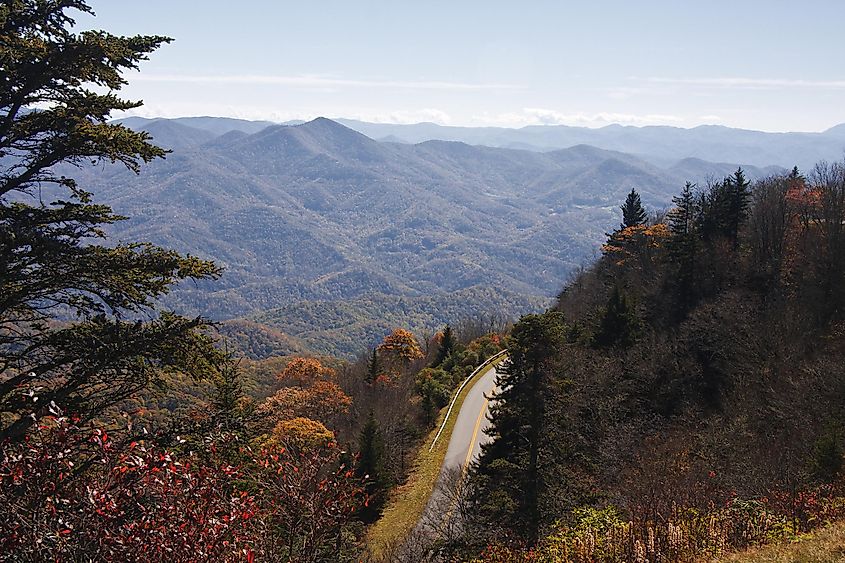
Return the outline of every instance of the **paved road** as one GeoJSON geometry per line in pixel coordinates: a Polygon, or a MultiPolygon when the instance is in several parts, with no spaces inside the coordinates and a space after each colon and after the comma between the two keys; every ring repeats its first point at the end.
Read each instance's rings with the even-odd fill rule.
{"type": "Polygon", "coordinates": [[[435,532],[449,524],[456,501],[453,497],[454,493],[444,492],[450,485],[446,484],[450,479],[454,481],[455,472],[465,472],[473,461],[477,460],[481,453],[481,446],[492,439],[486,433],[491,423],[487,417],[489,410],[489,398],[494,397],[497,390],[496,384],[497,370],[496,366],[490,366],[471,387],[458,413],[452,413],[456,420],[448,446],[438,483],[430,498],[420,523],[421,529],[435,532]]]}
{"type": "Polygon", "coordinates": [[[467,469],[471,462],[477,460],[481,452],[481,445],[490,441],[490,437],[486,433],[490,424],[487,415],[489,407],[487,398],[494,394],[497,371],[495,366],[491,366],[475,383],[470,389],[457,416],[456,422],[449,443],[443,466],[443,471],[456,468],[467,469]]]}

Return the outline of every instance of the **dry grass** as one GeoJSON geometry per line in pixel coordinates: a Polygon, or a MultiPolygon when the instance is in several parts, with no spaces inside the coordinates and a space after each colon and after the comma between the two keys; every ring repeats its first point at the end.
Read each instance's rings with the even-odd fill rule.
{"type": "MultiPolygon", "coordinates": [[[[429,452],[429,447],[441,424],[448,408],[444,407],[438,416],[435,427],[429,434],[421,446],[407,482],[394,491],[381,517],[368,531],[366,542],[374,560],[379,560],[386,551],[399,547],[420,519],[437,482],[458,413],[466,396],[477,381],[488,370],[484,370],[476,375],[470,383],[465,386],[455,403],[454,412],[447,423],[434,449],[429,452]]],[[[495,367],[504,357],[491,364],[495,367]]]]}
{"type": "Polygon", "coordinates": [[[845,562],[845,522],[841,522],[809,534],[802,535],[797,541],[785,544],[771,545],[739,553],[728,555],[718,559],[719,563],[839,563],[845,562]]]}

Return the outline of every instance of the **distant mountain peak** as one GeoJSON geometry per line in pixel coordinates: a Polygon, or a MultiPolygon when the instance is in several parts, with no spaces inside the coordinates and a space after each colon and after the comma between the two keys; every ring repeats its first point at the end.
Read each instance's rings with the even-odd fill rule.
{"type": "Polygon", "coordinates": [[[342,125],[337,122],[323,116],[319,116],[310,121],[306,122],[300,125],[321,124],[334,124],[343,127],[342,125]]]}
{"type": "Polygon", "coordinates": [[[276,125],[268,127],[253,135],[237,140],[232,146],[232,150],[246,158],[245,162],[264,161],[265,165],[275,169],[293,166],[297,163],[308,162],[315,157],[337,161],[352,162],[357,161],[370,163],[383,160],[383,145],[363,134],[325,117],[319,117],[308,122],[292,125],[276,125]],[[264,159],[271,156],[270,160],[264,159]]]}
{"type": "Polygon", "coordinates": [[[338,122],[328,118],[320,116],[309,121],[296,125],[293,127],[306,128],[313,128],[317,127],[332,128],[338,130],[342,130],[353,131],[353,130],[338,122]]]}
{"type": "Polygon", "coordinates": [[[369,141],[375,142],[373,139],[338,122],[325,117],[318,117],[310,121],[297,125],[292,126],[291,128],[323,136],[330,135],[350,140],[355,139],[361,140],[365,139],[369,141]]]}

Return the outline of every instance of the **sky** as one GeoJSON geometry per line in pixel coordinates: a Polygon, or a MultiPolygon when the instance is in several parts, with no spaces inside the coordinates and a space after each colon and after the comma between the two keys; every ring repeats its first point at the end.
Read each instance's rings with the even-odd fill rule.
{"type": "Polygon", "coordinates": [[[98,17],[77,16],[78,29],[103,29],[119,35],[156,34],[175,39],[152,54],[138,72],[129,73],[124,97],[144,100],[144,107],[132,113],[150,118],[209,115],[280,121],[327,116],[391,123],[435,122],[443,125],[516,127],[559,124],[594,127],[612,124],[690,126],[715,124],[768,131],[822,131],[845,120],[845,42],[841,34],[845,3],[839,0],[628,1],[453,1],[246,0],[88,0],[98,17]]]}

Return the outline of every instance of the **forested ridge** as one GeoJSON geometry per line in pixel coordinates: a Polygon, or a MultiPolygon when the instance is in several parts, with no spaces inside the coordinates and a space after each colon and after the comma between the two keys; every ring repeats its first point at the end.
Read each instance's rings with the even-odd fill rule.
{"type": "Polygon", "coordinates": [[[554,307],[544,314],[524,316],[513,328],[507,341],[510,357],[492,416],[494,441],[486,447],[472,478],[461,531],[439,544],[458,558],[504,561],[693,561],[749,546],[792,538],[843,516],[843,411],[845,396],[842,347],[845,262],[845,165],[822,163],[805,175],[798,170],[750,183],[741,170],[723,180],[699,187],[687,183],[668,212],[646,214],[634,190],[623,204],[623,223],[609,235],[600,260],[564,287],[554,307]]]}

